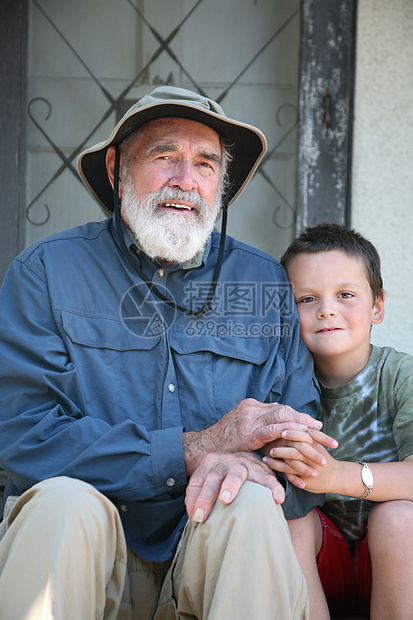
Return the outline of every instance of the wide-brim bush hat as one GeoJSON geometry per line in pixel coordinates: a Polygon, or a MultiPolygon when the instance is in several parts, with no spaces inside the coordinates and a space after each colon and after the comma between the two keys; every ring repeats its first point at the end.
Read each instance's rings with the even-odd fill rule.
{"type": "Polygon", "coordinates": [[[113,189],[108,178],[105,160],[108,147],[117,144],[145,123],[158,118],[169,117],[185,118],[203,123],[215,130],[220,137],[231,144],[232,159],[229,169],[229,182],[227,196],[228,205],[234,202],[246,186],[254,173],[267,148],[266,138],[260,130],[253,126],[227,117],[220,105],[210,99],[192,91],[176,87],[162,86],[142,98],[129,109],[118,123],[107,140],[85,150],[79,155],[77,164],[80,177],[89,191],[108,215],[113,212],[114,206],[113,189]]]}

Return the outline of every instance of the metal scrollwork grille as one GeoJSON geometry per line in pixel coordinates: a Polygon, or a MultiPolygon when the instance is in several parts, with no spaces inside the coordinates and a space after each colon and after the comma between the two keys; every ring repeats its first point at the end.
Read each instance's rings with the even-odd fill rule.
{"type": "MultiPolygon", "coordinates": [[[[28,113],[30,138],[28,148],[30,154],[28,170],[27,243],[68,224],[65,213],[55,217],[59,210],[68,211],[61,203],[72,201],[82,218],[89,219],[84,206],[89,199],[84,191],[74,189],[81,183],[76,170],[76,157],[86,147],[105,138],[113,124],[136,99],[153,89],[156,84],[173,84],[197,91],[218,101],[229,114],[258,126],[264,130],[269,140],[269,148],[249,191],[237,216],[232,214],[236,235],[278,256],[294,235],[297,140],[297,119],[300,19],[301,3],[297,0],[230,0],[224,4],[241,9],[230,14],[223,12],[222,0],[184,0],[175,3],[159,0],[150,3],[143,0],[91,0],[87,3],[76,0],[66,3],[55,3],[50,0],[30,0],[32,71],[29,77],[28,113]],[[67,26],[67,13],[70,6],[78,12],[77,19],[90,21],[93,37],[90,41],[90,55],[87,43],[79,34],[75,19],[67,26]],[[131,53],[138,66],[126,76],[121,59],[116,57],[116,45],[128,50],[128,36],[131,53]],[[100,52],[93,47],[97,39],[103,55],[111,58],[108,47],[115,50],[113,61],[108,62],[107,75],[93,65],[100,52]],[[78,107],[80,115],[71,114],[77,97],[85,99],[86,105],[78,107]],[[77,132],[77,118],[85,130],[80,139],[77,132]],[[62,182],[68,171],[72,180],[62,182]],[[187,38],[194,43],[188,51],[187,38]],[[215,74],[209,65],[216,62],[215,74]],[[45,159],[36,164],[35,156],[45,159]],[[64,95],[58,94],[59,85],[64,91],[64,95]],[[74,123],[73,138],[69,126],[74,123]],[[256,232],[249,238],[251,226],[256,232]],[[214,39],[218,27],[221,35],[214,39]],[[252,200],[254,212],[249,211],[252,200]],[[109,31],[112,40],[105,38],[109,31]],[[247,58],[244,47],[250,51],[247,58]]],[[[130,58],[124,55],[123,59],[130,65],[130,58]]]]}

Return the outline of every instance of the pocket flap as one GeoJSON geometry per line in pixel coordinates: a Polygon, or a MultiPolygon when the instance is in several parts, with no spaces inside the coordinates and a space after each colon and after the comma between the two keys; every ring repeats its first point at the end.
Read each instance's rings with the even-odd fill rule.
{"type": "Polygon", "coordinates": [[[63,328],[73,343],[96,348],[105,348],[120,351],[138,349],[148,350],[154,347],[160,341],[160,335],[151,330],[151,325],[149,319],[140,319],[124,321],[114,318],[91,316],[86,316],[67,311],[62,311],[63,328]]]}
{"type": "Polygon", "coordinates": [[[175,351],[181,354],[195,354],[199,352],[207,351],[223,357],[228,357],[245,361],[258,365],[264,363],[269,357],[269,338],[251,338],[228,336],[216,337],[205,335],[198,335],[190,337],[186,335],[179,334],[169,334],[169,338],[171,346],[175,351]]]}

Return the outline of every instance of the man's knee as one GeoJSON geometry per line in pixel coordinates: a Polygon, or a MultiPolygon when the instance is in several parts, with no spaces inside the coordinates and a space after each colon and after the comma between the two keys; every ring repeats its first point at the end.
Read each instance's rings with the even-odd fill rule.
{"type": "Polygon", "coordinates": [[[289,537],[289,533],[287,523],[284,517],[281,506],[275,503],[271,491],[267,488],[257,483],[247,481],[241,488],[238,495],[230,505],[223,504],[218,499],[213,510],[207,520],[211,522],[211,526],[215,519],[218,523],[222,520],[227,524],[238,529],[245,528],[245,532],[250,536],[253,527],[257,533],[262,532],[268,527],[274,528],[280,530],[289,537]]]}
{"type": "Polygon", "coordinates": [[[281,506],[276,504],[269,489],[248,480],[241,488],[239,494],[231,504],[223,504],[218,500],[205,522],[197,525],[188,522],[177,554],[173,572],[174,590],[178,595],[179,610],[197,617],[207,617],[210,608],[225,609],[219,617],[227,617],[228,608],[215,607],[230,600],[239,600],[233,617],[252,617],[251,598],[248,594],[252,589],[256,597],[253,604],[256,614],[270,618],[277,606],[281,608],[280,617],[302,618],[307,604],[307,591],[305,581],[294,552],[287,524],[281,506]],[[208,611],[198,616],[192,611],[194,607],[208,611]]]}
{"type": "Polygon", "coordinates": [[[91,485],[81,480],[71,478],[64,476],[59,477],[54,477],[46,479],[34,485],[26,491],[23,495],[28,498],[27,501],[37,495],[41,496],[44,501],[64,503],[69,503],[82,500],[83,495],[94,489],[91,485]]]}
{"type": "Polygon", "coordinates": [[[8,609],[25,610],[6,617],[29,617],[26,612],[36,599],[39,609],[57,609],[55,617],[67,617],[62,610],[66,600],[70,600],[72,617],[102,617],[109,610],[115,610],[119,607],[124,585],[126,569],[126,543],[118,512],[113,503],[91,485],[81,481],[64,477],[57,477],[40,482],[18,497],[11,510],[7,522],[7,529],[0,543],[0,593],[8,592],[12,583],[14,595],[8,598],[8,609]],[[19,590],[25,589],[25,593],[20,602],[15,594],[19,590]],[[30,588],[24,588],[23,583],[31,583],[30,588]]]}
{"type": "Polygon", "coordinates": [[[263,512],[268,511],[275,514],[282,513],[281,506],[275,503],[271,490],[257,483],[250,481],[246,481],[241,488],[237,497],[233,502],[234,508],[250,514],[259,516],[263,514],[263,512]]]}
{"type": "Polygon", "coordinates": [[[92,521],[96,526],[100,521],[102,525],[115,521],[118,528],[119,517],[116,507],[102,494],[91,485],[83,481],[66,477],[55,477],[40,482],[23,493],[13,505],[8,518],[8,528],[20,514],[30,513],[30,520],[43,521],[46,527],[50,517],[54,524],[64,528],[68,526],[72,527],[77,521],[92,521]]]}
{"type": "Polygon", "coordinates": [[[104,557],[103,572],[110,572],[113,563],[120,559],[126,564],[126,542],[118,510],[113,503],[93,486],[82,481],[65,477],[57,477],[42,481],[24,492],[15,502],[7,519],[7,528],[1,541],[3,553],[7,556],[13,549],[37,545],[37,554],[41,556],[40,548],[49,553],[50,557],[59,557],[63,551],[74,557],[80,554],[89,553],[89,564],[92,557],[104,557]]]}

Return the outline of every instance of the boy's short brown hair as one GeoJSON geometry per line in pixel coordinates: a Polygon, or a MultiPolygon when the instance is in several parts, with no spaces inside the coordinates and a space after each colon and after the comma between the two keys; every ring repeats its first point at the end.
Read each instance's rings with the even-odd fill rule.
{"type": "Polygon", "coordinates": [[[287,269],[290,262],[295,256],[306,253],[315,253],[336,250],[341,250],[346,254],[360,259],[365,266],[367,279],[371,288],[374,301],[383,299],[383,283],[381,273],[381,264],[379,255],[373,244],[356,231],[339,224],[325,222],[312,227],[307,227],[292,243],[284,253],[280,260],[281,264],[287,269]]]}

